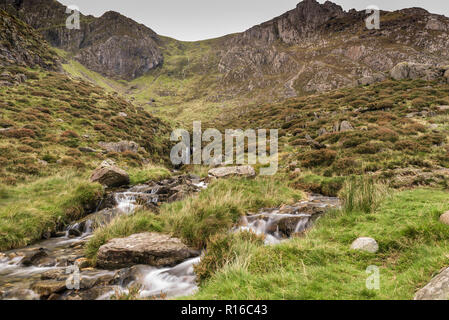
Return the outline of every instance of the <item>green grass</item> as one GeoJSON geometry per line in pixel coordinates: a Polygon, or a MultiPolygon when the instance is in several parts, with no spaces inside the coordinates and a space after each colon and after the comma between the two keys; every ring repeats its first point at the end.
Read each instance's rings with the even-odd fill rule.
{"type": "Polygon", "coordinates": [[[103,189],[100,184],[88,183],[84,177],[80,177],[74,173],[68,173],[39,179],[31,183],[14,187],[0,187],[0,251],[28,245],[42,238],[43,234],[47,232],[52,232],[70,222],[81,218],[87,209],[94,211],[103,194],[103,189]]]}
{"type": "Polygon", "coordinates": [[[375,213],[369,214],[355,212],[350,214],[338,211],[329,214],[324,218],[303,238],[297,238],[277,246],[252,246],[251,251],[244,254],[250,256],[245,263],[228,264],[203,285],[193,299],[412,299],[416,291],[423,286],[444,267],[449,264],[449,227],[440,223],[437,218],[449,208],[449,192],[432,189],[417,189],[398,193],[383,203],[375,213]],[[362,236],[374,237],[378,242],[381,250],[376,254],[372,254],[348,250],[353,240],[362,236]],[[380,268],[380,290],[369,291],[365,286],[368,275],[366,270],[371,264],[380,268]]]}
{"type": "Polygon", "coordinates": [[[222,233],[226,233],[241,216],[252,210],[256,210],[263,207],[274,207],[286,203],[291,203],[299,200],[303,196],[301,192],[289,188],[286,183],[271,177],[269,178],[258,178],[250,180],[234,178],[227,180],[218,180],[212,183],[208,188],[197,195],[191,196],[182,201],[166,204],[161,207],[158,215],[145,211],[141,211],[129,216],[120,217],[114,220],[110,225],[96,230],[92,239],[88,242],[86,250],[89,258],[94,260],[98,249],[109,240],[116,237],[125,237],[135,233],[147,231],[167,232],[182,239],[186,244],[198,248],[203,248],[210,237],[222,233]]]}
{"type": "Polygon", "coordinates": [[[388,187],[382,183],[375,181],[374,177],[366,176],[352,176],[347,179],[339,195],[343,203],[343,210],[348,213],[355,212],[371,213],[375,211],[383,200],[388,196],[388,187]]]}
{"type": "Polygon", "coordinates": [[[147,165],[143,167],[133,168],[129,170],[130,181],[131,185],[136,185],[144,183],[150,181],[156,181],[161,180],[167,178],[171,176],[171,172],[164,167],[157,166],[151,165],[147,165]]]}

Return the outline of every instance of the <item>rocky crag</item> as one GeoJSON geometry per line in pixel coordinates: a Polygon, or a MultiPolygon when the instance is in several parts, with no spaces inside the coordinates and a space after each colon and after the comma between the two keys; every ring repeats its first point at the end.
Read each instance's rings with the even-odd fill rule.
{"type": "Polygon", "coordinates": [[[74,58],[90,69],[110,77],[115,77],[123,79],[133,79],[162,64],[163,57],[157,43],[159,39],[155,32],[144,26],[115,12],[107,12],[99,18],[80,14],[80,30],[66,28],[66,20],[71,15],[66,13],[66,7],[55,0],[28,0],[22,1],[6,0],[5,8],[39,31],[52,46],[63,49],[73,54],[74,58]]]}

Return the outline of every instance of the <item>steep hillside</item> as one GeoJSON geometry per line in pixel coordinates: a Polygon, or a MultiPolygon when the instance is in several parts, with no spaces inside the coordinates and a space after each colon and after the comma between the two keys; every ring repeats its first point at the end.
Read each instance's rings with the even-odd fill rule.
{"type": "MultiPolygon", "coordinates": [[[[13,16],[9,15],[5,11],[0,10],[0,39],[0,67],[10,69],[14,69],[18,67],[32,68],[39,67],[48,70],[56,70],[60,69],[60,64],[54,51],[45,43],[41,43],[39,34],[36,31],[13,16]]],[[[6,78],[6,74],[1,76],[6,78]]]]}
{"type": "Polygon", "coordinates": [[[136,167],[149,162],[156,163],[167,160],[169,143],[169,128],[165,123],[121,98],[116,94],[110,94],[86,81],[72,79],[63,74],[53,71],[60,69],[58,57],[39,36],[35,31],[4,11],[0,11],[0,75],[1,79],[0,94],[0,179],[2,183],[13,184],[38,177],[50,175],[69,169],[84,171],[95,166],[106,157],[113,158],[127,166],[136,167]],[[120,148],[112,144],[121,141],[127,141],[127,146],[120,148]]]}

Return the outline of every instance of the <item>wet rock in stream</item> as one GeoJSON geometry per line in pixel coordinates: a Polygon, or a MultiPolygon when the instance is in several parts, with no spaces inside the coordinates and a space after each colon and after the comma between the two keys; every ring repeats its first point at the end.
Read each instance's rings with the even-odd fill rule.
{"type": "Polygon", "coordinates": [[[184,261],[189,258],[199,255],[199,252],[190,249],[178,239],[164,234],[154,233],[143,233],[136,234],[126,238],[121,238],[113,239],[99,249],[97,257],[97,264],[100,268],[109,269],[109,270],[127,267],[134,265],[141,264],[158,267],[173,266],[184,261]]]}

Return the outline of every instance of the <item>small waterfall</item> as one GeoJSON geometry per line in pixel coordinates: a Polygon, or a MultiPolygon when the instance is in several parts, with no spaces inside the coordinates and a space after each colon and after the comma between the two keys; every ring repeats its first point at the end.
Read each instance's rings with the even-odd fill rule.
{"type": "MultiPolygon", "coordinates": [[[[153,209],[153,204],[165,202],[172,196],[179,194],[195,193],[207,187],[206,183],[200,179],[194,179],[189,176],[178,176],[158,182],[153,182],[133,187],[125,191],[114,193],[105,198],[98,204],[96,212],[68,226],[64,232],[59,232],[53,237],[22,249],[12,250],[10,252],[0,253],[0,299],[35,299],[40,298],[30,289],[35,282],[40,281],[43,274],[48,271],[66,271],[66,268],[74,265],[76,260],[84,255],[83,245],[93,233],[95,228],[109,223],[117,216],[131,214],[141,206],[147,206],[153,209]],[[38,259],[30,266],[21,264],[23,259],[36,251],[40,251],[42,247],[48,255],[38,259]],[[105,209],[98,211],[102,207],[106,207],[105,209]]],[[[141,266],[142,275],[134,281],[142,287],[142,297],[165,296],[171,297],[189,295],[197,289],[193,266],[200,261],[200,257],[188,260],[172,268],[159,269],[147,266],[141,266]]],[[[81,269],[81,278],[88,283],[104,277],[109,272],[93,269],[81,269]]],[[[129,288],[119,285],[113,284],[108,284],[106,289],[115,288],[125,291],[129,288]]],[[[115,292],[97,294],[100,299],[108,299],[115,292]]],[[[72,293],[69,289],[60,294],[62,298],[66,298],[72,293]]],[[[123,271],[117,269],[113,274],[123,271]]]]}
{"type": "Polygon", "coordinates": [[[141,298],[158,296],[162,294],[168,297],[183,295],[190,295],[197,289],[196,278],[193,266],[200,262],[200,256],[186,261],[172,268],[160,269],[155,269],[149,272],[143,279],[141,295],[141,298]]]}
{"type": "Polygon", "coordinates": [[[116,208],[122,212],[126,214],[128,214],[133,213],[137,206],[136,195],[139,193],[131,192],[125,192],[121,193],[116,193],[114,196],[115,200],[117,204],[116,208]]]}
{"type": "Polygon", "coordinates": [[[277,244],[295,234],[303,232],[309,226],[312,216],[308,214],[282,214],[277,211],[275,211],[268,213],[263,213],[255,215],[242,217],[240,224],[234,231],[250,231],[258,235],[265,235],[265,244],[277,244]]]}

